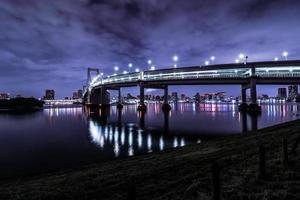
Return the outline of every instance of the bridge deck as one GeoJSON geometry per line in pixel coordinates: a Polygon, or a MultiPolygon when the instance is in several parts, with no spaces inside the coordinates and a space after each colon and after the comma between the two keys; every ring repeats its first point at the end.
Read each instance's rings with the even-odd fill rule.
{"type": "Polygon", "coordinates": [[[142,81],[152,85],[176,85],[211,84],[243,84],[249,82],[249,80],[253,75],[252,67],[254,70],[255,75],[257,78],[257,84],[290,84],[299,83],[300,79],[300,60],[294,60],[292,61],[279,61],[257,62],[233,64],[223,64],[203,66],[197,66],[161,69],[150,71],[146,71],[135,73],[121,74],[104,78],[100,76],[97,77],[92,80],[89,86],[92,88],[104,86],[111,87],[129,87],[138,85],[142,81]]]}

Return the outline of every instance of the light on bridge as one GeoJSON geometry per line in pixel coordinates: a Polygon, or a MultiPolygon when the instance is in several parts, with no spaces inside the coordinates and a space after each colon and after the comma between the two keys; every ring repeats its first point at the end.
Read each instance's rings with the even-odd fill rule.
{"type": "Polygon", "coordinates": [[[245,58],[245,56],[242,52],[241,54],[240,52],[239,57],[241,60],[245,58]]]}
{"type": "Polygon", "coordinates": [[[118,65],[117,67],[116,65],[114,68],[114,71],[118,71],[119,69],[118,65]]]}
{"type": "Polygon", "coordinates": [[[155,66],[151,66],[150,70],[155,70],[155,66]]]}
{"type": "Polygon", "coordinates": [[[205,65],[209,65],[210,62],[206,60],[205,63],[205,65]]]}
{"type": "Polygon", "coordinates": [[[282,57],[283,56],[286,61],[287,59],[288,53],[289,52],[285,51],[282,53],[282,57]]]}
{"type": "Polygon", "coordinates": [[[210,59],[212,63],[214,63],[215,57],[213,56],[212,55],[210,59]]]}
{"type": "Polygon", "coordinates": [[[238,58],[237,60],[236,58],[235,63],[239,63],[240,62],[238,58]]]}
{"type": "Polygon", "coordinates": [[[152,63],[152,61],[150,60],[148,60],[148,64],[151,65],[152,63]]]}
{"type": "Polygon", "coordinates": [[[274,61],[278,61],[279,59],[280,58],[276,57],[275,56],[274,61]]]}
{"type": "Polygon", "coordinates": [[[136,67],[135,72],[139,72],[140,71],[138,67],[137,69],[136,67]]]}
{"type": "Polygon", "coordinates": [[[127,74],[128,73],[125,69],[123,72],[123,74],[127,74]]]}
{"type": "Polygon", "coordinates": [[[176,62],[178,61],[178,56],[174,55],[173,57],[173,61],[176,62]]]}

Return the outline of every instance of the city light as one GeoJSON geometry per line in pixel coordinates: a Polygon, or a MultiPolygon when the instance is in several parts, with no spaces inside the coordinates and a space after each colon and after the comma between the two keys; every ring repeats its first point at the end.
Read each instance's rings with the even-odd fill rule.
{"type": "Polygon", "coordinates": [[[136,67],[135,72],[139,72],[140,71],[138,67],[137,69],[136,67]]]}
{"type": "Polygon", "coordinates": [[[119,69],[118,65],[117,67],[116,65],[114,68],[114,71],[118,71],[119,69]]]}
{"type": "Polygon", "coordinates": [[[151,65],[152,61],[150,60],[148,60],[148,64],[151,65]]]}
{"type": "Polygon", "coordinates": [[[205,61],[205,65],[209,65],[210,62],[207,60],[205,61]]]}

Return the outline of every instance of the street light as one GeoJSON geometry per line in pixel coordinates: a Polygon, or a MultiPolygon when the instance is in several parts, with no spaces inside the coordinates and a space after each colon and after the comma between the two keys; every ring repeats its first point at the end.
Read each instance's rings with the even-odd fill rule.
{"type": "Polygon", "coordinates": [[[239,59],[235,59],[235,63],[239,63],[240,62],[239,59]]]}
{"type": "Polygon", "coordinates": [[[136,67],[135,72],[139,72],[140,71],[138,67],[137,69],[136,67]]]}
{"type": "Polygon", "coordinates": [[[119,71],[119,67],[117,66],[115,66],[114,69],[114,71],[119,71]]]}
{"type": "Polygon", "coordinates": [[[152,65],[150,69],[151,70],[155,70],[155,66],[152,65]]]}
{"type": "Polygon", "coordinates": [[[127,74],[128,73],[125,69],[123,72],[123,74],[127,74]]]}
{"type": "Polygon", "coordinates": [[[276,57],[275,56],[274,61],[278,61],[279,59],[280,58],[276,57]]]}
{"type": "Polygon", "coordinates": [[[286,60],[287,60],[288,52],[286,51],[285,50],[282,54],[282,55],[285,59],[286,60]]]}
{"type": "Polygon", "coordinates": [[[151,65],[152,63],[152,61],[150,60],[148,60],[148,64],[151,65]]]}
{"type": "Polygon", "coordinates": [[[212,55],[210,59],[212,63],[214,63],[215,57],[213,56],[212,55]]]}
{"type": "Polygon", "coordinates": [[[205,65],[209,65],[209,61],[207,59],[205,62],[205,65]]]}
{"type": "Polygon", "coordinates": [[[173,61],[176,62],[178,61],[178,56],[174,55],[173,57],[173,61]]]}
{"type": "Polygon", "coordinates": [[[242,52],[241,54],[240,52],[239,57],[241,60],[245,58],[245,56],[242,52]]]}
{"type": "Polygon", "coordinates": [[[178,56],[176,55],[173,56],[173,60],[175,63],[174,64],[174,68],[178,68],[177,67],[178,56]]]}

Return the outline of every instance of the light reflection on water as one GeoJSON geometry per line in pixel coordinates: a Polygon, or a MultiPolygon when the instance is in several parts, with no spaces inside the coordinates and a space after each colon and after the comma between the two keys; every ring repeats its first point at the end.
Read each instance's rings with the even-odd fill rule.
{"type": "Polygon", "coordinates": [[[161,104],[149,104],[147,113],[143,114],[137,111],[136,105],[127,105],[121,112],[114,106],[105,111],[84,109],[80,107],[68,108],[51,108],[37,113],[21,115],[0,114],[0,158],[1,164],[0,177],[10,176],[70,167],[88,163],[101,162],[117,158],[123,158],[144,153],[160,151],[171,148],[184,146],[190,144],[200,143],[220,135],[240,134],[244,132],[299,118],[299,105],[287,103],[279,104],[262,105],[262,114],[258,116],[252,116],[238,112],[237,104],[197,104],[193,103],[172,105],[172,110],[168,113],[161,112],[161,104]]]}
{"type": "Polygon", "coordinates": [[[136,111],[136,105],[125,106],[122,111],[118,110],[114,106],[109,110],[96,116],[90,113],[97,113],[97,111],[86,110],[89,120],[89,129],[92,141],[102,149],[105,144],[109,145],[114,151],[115,157],[124,156],[130,156],[142,153],[156,151],[183,146],[192,143],[198,143],[213,136],[228,134],[237,134],[250,131],[297,118],[299,106],[291,104],[278,104],[262,105],[262,114],[257,116],[238,112],[237,104],[183,104],[172,105],[172,110],[168,113],[163,113],[159,104],[149,104],[147,113],[145,114],[136,111]],[[120,152],[122,148],[127,149],[125,154],[120,152]],[[107,136],[107,129],[111,130],[109,136],[107,136]]]}

